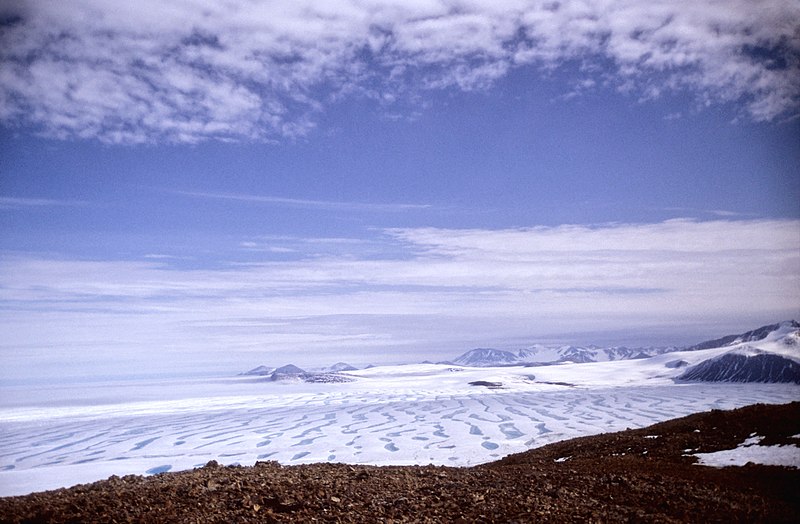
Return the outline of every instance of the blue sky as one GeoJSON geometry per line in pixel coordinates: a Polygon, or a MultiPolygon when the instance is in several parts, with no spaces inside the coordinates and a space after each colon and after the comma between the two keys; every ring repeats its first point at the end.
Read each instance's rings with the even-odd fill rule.
{"type": "Polygon", "coordinates": [[[800,10],[793,2],[710,2],[700,5],[665,2],[384,2],[156,3],[132,10],[110,2],[88,1],[51,5],[12,1],[0,9],[0,260],[3,378],[13,380],[36,373],[123,374],[141,368],[160,372],[245,369],[260,364],[406,361],[450,358],[475,346],[520,347],[536,342],[626,344],[680,344],[788,318],[800,313],[800,48],[791,24],[800,10]]]}

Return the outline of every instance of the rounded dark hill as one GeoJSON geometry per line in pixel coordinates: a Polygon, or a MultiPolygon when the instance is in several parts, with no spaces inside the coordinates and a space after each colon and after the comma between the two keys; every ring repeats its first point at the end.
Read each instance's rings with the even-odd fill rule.
{"type": "Polygon", "coordinates": [[[689,369],[679,376],[677,380],[690,381],[723,382],[795,383],[800,385],[800,363],[781,355],[765,353],[757,354],[744,354],[731,352],[703,361],[689,369]]]}
{"type": "Polygon", "coordinates": [[[306,375],[306,372],[302,369],[292,364],[286,365],[275,369],[271,376],[271,380],[299,379],[306,375]]]}

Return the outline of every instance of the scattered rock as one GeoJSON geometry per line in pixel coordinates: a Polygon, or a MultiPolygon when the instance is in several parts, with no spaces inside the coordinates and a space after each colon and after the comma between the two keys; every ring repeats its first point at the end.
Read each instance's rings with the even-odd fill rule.
{"type": "Polygon", "coordinates": [[[481,386],[486,387],[490,389],[499,389],[503,387],[503,384],[500,382],[495,382],[479,380],[480,381],[475,381],[469,382],[469,385],[476,386],[481,386]]]}
{"type": "Polygon", "coordinates": [[[469,468],[434,466],[373,466],[334,464],[283,466],[275,462],[259,462],[253,467],[224,467],[212,460],[202,468],[147,477],[130,475],[99,482],[24,496],[0,498],[0,523],[45,522],[481,522],[800,522],[800,471],[781,467],[752,465],[719,469],[695,465],[696,458],[685,454],[686,449],[712,451],[731,449],[753,434],[763,437],[762,444],[795,443],[800,432],[800,402],[775,406],[756,405],[732,411],[713,411],[670,421],[642,429],[574,439],[506,457],[500,461],[469,468]]]}

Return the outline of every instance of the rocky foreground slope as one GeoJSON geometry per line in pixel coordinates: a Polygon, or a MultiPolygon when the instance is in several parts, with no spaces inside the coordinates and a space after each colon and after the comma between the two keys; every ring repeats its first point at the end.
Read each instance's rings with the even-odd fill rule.
{"type": "Polygon", "coordinates": [[[321,464],[285,467],[273,462],[259,463],[252,467],[222,467],[213,462],[196,470],[147,477],[129,476],[58,490],[0,499],[0,522],[575,522],[800,522],[800,470],[781,467],[752,465],[719,469],[696,465],[695,453],[732,449],[753,435],[763,436],[762,445],[800,444],[800,403],[776,406],[756,405],[732,411],[714,411],[665,422],[647,428],[570,440],[511,456],[497,462],[469,468],[424,466],[382,467],[321,464]]]}

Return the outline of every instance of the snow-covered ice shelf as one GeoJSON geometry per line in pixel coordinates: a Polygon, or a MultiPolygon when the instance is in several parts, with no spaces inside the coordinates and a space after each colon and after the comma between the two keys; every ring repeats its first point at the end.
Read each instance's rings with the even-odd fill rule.
{"type": "Polygon", "coordinates": [[[259,460],[276,460],[285,464],[336,462],[371,464],[439,464],[465,466],[491,461],[506,455],[572,437],[633,428],[713,408],[734,408],[758,402],[785,403],[800,397],[799,386],[766,384],[674,384],[665,380],[651,385],[610,386],[602,382],[576,387],[543,383],[534,379],[531,368],[472,369],[437,366],[402,366],[352,372],[358,381],[344,384],[282,384],[246,379],[177,385],[165,382],[140,387],[136,394],[108,385],[76,404],[47,407],[38,404],[0,407],[0,496],[20,494],[106,478],[110,475],[159,473],[197,467],[213,459],[221,463],[250,465],[259,460]],[[480,380],[503,383],[503,389],[492,389],[468,384],[480,380]],[[124,395],[139,399],[133,402],[121,401],[124,395]]]}

